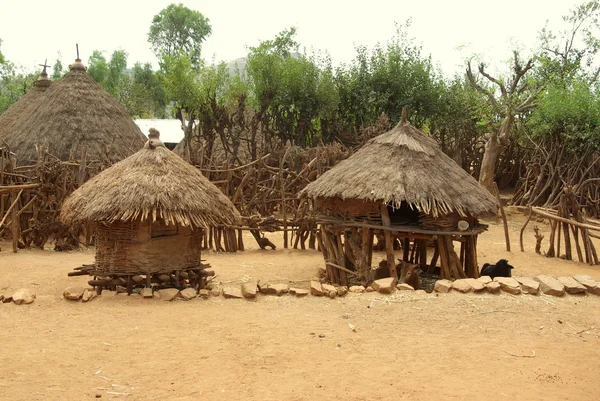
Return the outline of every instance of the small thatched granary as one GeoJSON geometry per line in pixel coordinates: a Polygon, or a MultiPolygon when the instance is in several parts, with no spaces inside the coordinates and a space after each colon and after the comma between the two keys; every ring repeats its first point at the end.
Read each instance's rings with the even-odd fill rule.
{"type": "Polygon", "coordinates": [[[200,259],[203,229],[210,226],[229,225],[237,223],[240,217],[238,212],[226,196],[194,167],[166,148],[159,138],[158,131],[151,130],[149,139],[141,150],[98,174],[79,188],[63,203],[60,219],[67,224],[96,222],[96,253],[95,264],[83,266],[80,270],[85,274],[104,277],[102,282],[94,281],[90,283],[99,286],[111,286],[118,278],[146,275],[147,285],[156,277],[174,274],[177,279],[175,284],[180,284],[179,279],[192,278],[200,274],[204,267],[200,259]]]}
{"type": "Polygon", "coordinates": [[[403,111],[403,119],[395,128],[372,139],[354,154],[325,173],[303,190],[299,196],[311,199],[320,223],[320,243],[326,262],[328,276],[331,281],[347,285],[347,274],[357,277],[361,282],[369,281],[374,236],[384,237],[390,276],[396,276],[395,256],[393,244],[400,240],[403,250],[402,261],[420,264],[422,269],[433,271],[439,258],[441,264],[440,275],[445,278],[478,277],[476,246],[477,235],[488,227],[478,224],[477,217],[487,213],[495,213],[498,207],[496,199],[472,177],[440,150],[435,140],[409,124],[403,111]],[[427,256],[427,248],[433,242],[435,250],[430,261],[427,256]],[[460,242],[460,257],[454,251],[453,240],[460,242]]]}
{"type": "Polygon", "coordinates": [[[25,164],[38,159],[38,146],[44,148],[52,155],[64,161],[80,157],[85,147],[87,160],[98,161],[106,165],[121,160],[134,153],[143,145],[145,137],[124,108],[89,76],[84,66],[78,58],[70,67],[70,72],[55,82],[35,101],[18,111],[9,125],[0,130],[0,140],[4,141],[17,156],[18,164],[25,164]]]}
{"type": "Polygon", "coordinates": [[[48,79],[48,75],[46,71],[46,65],[32,87],[10,107],[1,114],[0,115],[0,137],[2,137],[1,132],[9,128],[16,121],[18,122],[23,115],[23,111],[35,104],[42,98],[44,93],[51,85],[52,81],[48,79]]]}

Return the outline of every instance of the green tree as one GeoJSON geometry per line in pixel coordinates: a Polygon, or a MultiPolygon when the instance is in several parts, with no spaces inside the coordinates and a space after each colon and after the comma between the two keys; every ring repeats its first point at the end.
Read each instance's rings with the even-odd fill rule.
{"type": "Polygon", "coordinates": [[[109,74],[109,69],[107,61],[102,51],[94,50],[88,60],[87,72],[98,84],[105,88],[106,88],[108,78],[109,74]]]}
{"type": "Polygon", "coordinates": [[[30,73],[26,72],[22,69],[17,69],[13,63],[8,60],[4,59],[0,65],[0,114],[3,112],[13,104],[31,88],[37,78],[37,74],[30,73]]]}
{"type": "Polygon", "coordinates": [[[186,54],[192,62],[193,67],[199,69],[202,44],[211,33],[212,29],[208,19],[199,12],[188,8],[180,4],[171,4],[154,17],[148,35],[148,40],[156,56],[161,60],[164,56],[175,57],[181,52],[186,54]]]}
{"type": "Polygon", "coordinates": [[[484,63],[480,63],[478,67],[478,73],[474,73],[471,66],[471,61],[467,62],[466,74],[473,88],[485,96],[497,117],[498,123],[491,123],[493,131],[486,143],[480,171],[479,182],[491,192],[495,181],[496,163],[502,150],[502,146],[508,146],[510,139],[510,134],[514,124],[516,116],[531,111],[536,105],[539,88],[532,87],[531,82],[526,76],[533,67],[533,59],[529,59],[524,65],[517,51],[513,51],[513,57],[512,74],[510,78],[497,78],[489,74],[484,63]]]}
{"type": "Polygon", "coordinates": [[[586,148],[598,150],[600,146],[600,94],[594,88],[589,86],[586,78],[582,77],[571,81],[569,86],[557,85],[550,86],[539,104],[527,120],[526,125],[533,138],[541,142],[557,140],[566,144],[568,150],[575,154],[586,148]]]}
{"type": "Polygon", "coordinates": [[[108,75],[106,81],[106,88],[109,93],[116,97],[119,97],[118,93],[126,84],[126,74],[128,53],[123,50],[115,50],[112,54],[108,66],[108,75]]]}
{"type": "Polygon", "coordinates": [[[150,63],[146,63],[143,65],[137,61],[134,66],[132,71],[134,88],[132,90],[138,100],[146,105],[144,115],[163,118],[165,117],[165,109],[166,105],[165,94],[157,75],[153,70],[150,63]]]}
{"type": "Polygon", "coordinates": [[[591,84],[595,83],[600,73],[600,68],[595,60],[600,48],[600,40],[594,35],[600,27],[600,4],[599,0],[592,0],[584,3],[569,11],[569,13],[561,18],[567,27],[556,34],[547,26],[543,28],[539,35],[541,53],[537,56],[538,66],[536,73],[539,80],[544,83],[553,83],[560,82],[566,84],[577,76],[581,77],[591,84]]]}

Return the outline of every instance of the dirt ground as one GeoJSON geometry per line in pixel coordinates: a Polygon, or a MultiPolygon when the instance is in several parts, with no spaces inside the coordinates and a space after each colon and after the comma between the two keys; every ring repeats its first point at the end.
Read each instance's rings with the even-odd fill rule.
{"type": "MultiPolygon", "coordinates": [[[[32,288],[38,295],[33,305],[0,304],[0,400],[146,400],[195,400],[206,397],[216,400],[597,400],[600,388],[600,297],[591,295],[566,297],[456,294],[353,294],[337,299],[261,296],[255,301],[223,299],[166,302],[123,296],[85,303],[62,300],[62,291],[69,286],[85,285],[87,277],[67,278],[67,273],[80,264],[93,262],[94,249],[65,253],[29,249],[13,254],[8,243],[0,243],[0,294],[10,295],[19,288],[32,288]]],[[[235,254],[205,254],[224,286],[235,285],[250,279],[306,286],[323,262],[317,251],[283,250],[280,236],[269,235],[279,246],[276,251],[249,250],[235,254]]],[[[506,257],[515,268],[513,275],[525,276],[543,273],[554,275],[587,274],[600,281],[600,267],[535,255],[532,223],[525,232],[525,252],[519,252],[518,233],[525,218],[516,213],[509,218],[513,252],[506,252],[501,222],[489,221],[490,230],[479,237],[479,265],[506,257]]],[[[548,226],[538,223],[546,235],[542,249],[547,249],[548,226]]]]}

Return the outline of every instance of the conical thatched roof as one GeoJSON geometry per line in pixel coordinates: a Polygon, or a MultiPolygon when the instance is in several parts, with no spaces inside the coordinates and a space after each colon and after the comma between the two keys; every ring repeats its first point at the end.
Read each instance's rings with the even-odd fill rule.
{"type": "Polygon", "coordinates": [[[37,159],[36,145],[47,147],[49,153],[63,160],[69,160],[71,153],[77,158],[81,155],[82,147],[87,147],[87,160],[98,160],[108,162],[116,162],[132,154],[143,146],[145,138],[133,120],[119,103],[90,77],[80,60],[69,66],[71,71],[61,79],[53,83],[45,92],[40,100],[22,110],[20,119],[5,129],[0,130],[0,139],[4,140],[15,154],[21,164],[37,159]]]}
{"type": "Polygon", "coordinates": [[[440,149],[436,141],[408,123],[403,113],[403,120],[393,129],[370,140],[354,154],[322,175],[303,190],[300,196],[314,198],[326,198],[355,199],[385,203],[398,209],[404,200],[412,207],[422,212],[436,216],[457,212],[461,215],[469,214],[476,216],[489,212],[496,212],[498,206],[495,198],[470,175],[440,149]]]}
{"type": "Polygon", "coordinates": [[[155,221],[157,217],[162,217],[169,224],[176,222],[185,226],[204,227],[236,223],[241,216],[229,199],[194,167],[166,148],[158,137],[158,131],[151,130],[150,138],[141,150],[100,173],[76,190],[63,204],[60,218],[66,223],[74,223],[86,221],[103,221],[111,223],[117,221],[130,221],[138,219],[155,221]]]}
{"type": "Polygon", "coordinates": [[[45,91],[49,88],[52,83],[52,81],[48,79],[48,75],[45,67],[32,87],[15,103],[1,114],[0,115],[0,139],[2,136],[1,132],[7,129],[14,123],[19,120],[25,118],[24,111],[25,110],[32,105],[36,104],[42,98],[45,91]]]}

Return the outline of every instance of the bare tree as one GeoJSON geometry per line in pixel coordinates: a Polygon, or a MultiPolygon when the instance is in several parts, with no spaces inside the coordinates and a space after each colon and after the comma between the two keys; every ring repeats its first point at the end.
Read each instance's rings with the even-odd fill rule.
{"type": "Polygon", "coordinates": [[[527,112],[536,106],[537,89],[530,87],[529,83],[524,78],[527,73],[533,66],[533,59],[529,59],[524,66],[519,57],[518,51],[513,51],[513,57],[512,76],[505,81],[494,77],[485,71],[485,65],[481,62],[478,67],[479,75],[485,78],[491,85],[482,84],[477,76],[473,73],[470,60],[467,64],[466,73],[470,83],[479,92],[486,96],[495,112],[501,117],[502,122],[498,130],[492,133],[486,143],[480,171],[479,182],[491,192],[493,187],[496,163],[502,150],[502,146],[508,146],[510,139],[510,132],[516,116],[521,113],[527,112]]]}

